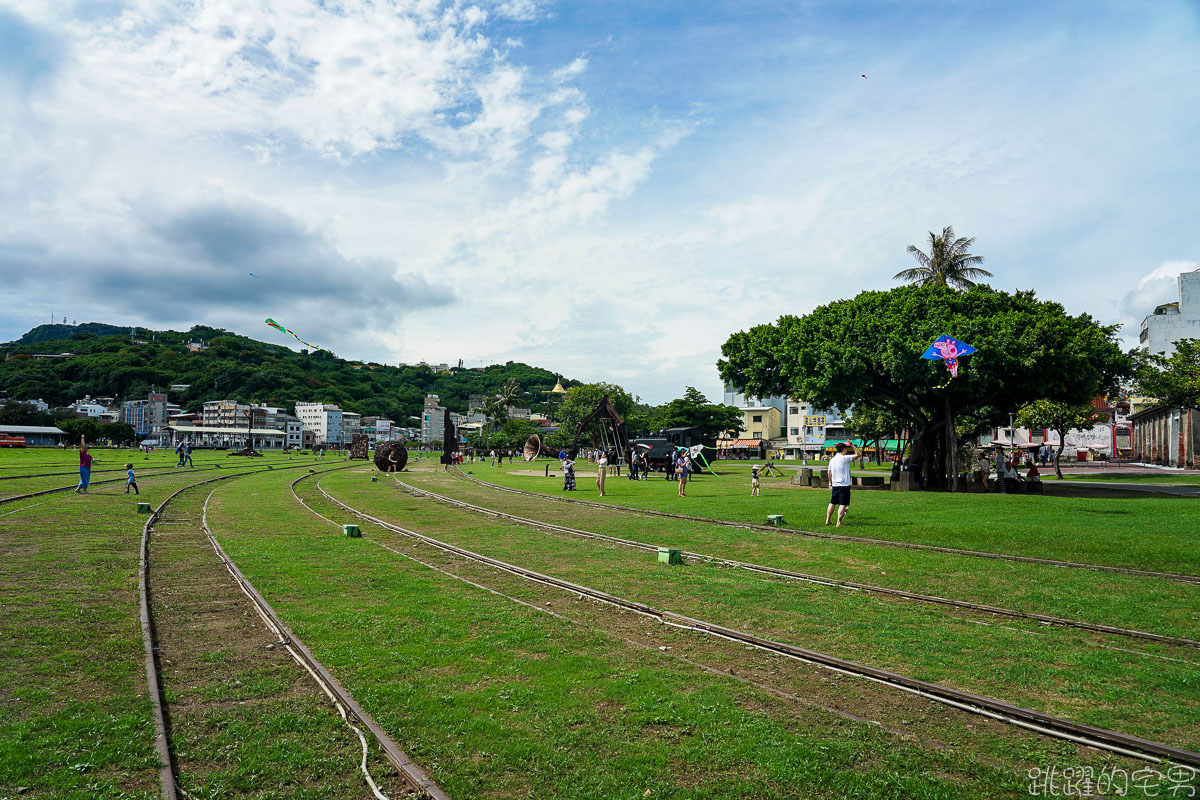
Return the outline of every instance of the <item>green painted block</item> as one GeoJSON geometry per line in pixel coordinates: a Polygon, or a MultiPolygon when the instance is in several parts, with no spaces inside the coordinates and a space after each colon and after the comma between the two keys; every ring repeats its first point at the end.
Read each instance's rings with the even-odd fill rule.
{"type": "Polygon", "coordinates": [[[372,475],[371,478],[371,482],[377,482],[378,480],[378,476],[374,475],[372,475]]]}
{"type": "Polygon", "coordinates": [[[354,538],[361,537],[361,532],[359,526],[356,524],[344,524],[343,529],[346,536],[354,538]]]}
{"type": "Polygon", "coordinates": [[[785,523],[784,515],[768,515],[766,519],[766,524],[776,527],[779,527],[785,523]]]}
{"type": "Polygon", "coordinates": [[[681,550],[664,547],[658,547],[658,559],[659,563],[674,564],[682,564],[683,560],[681,550]]]}
{"type": "Polygon", "coordinates": [[[137,502],[137,513],[142,514],[149,514],[151,509],[149,503],[141,502],[137,502]]]}

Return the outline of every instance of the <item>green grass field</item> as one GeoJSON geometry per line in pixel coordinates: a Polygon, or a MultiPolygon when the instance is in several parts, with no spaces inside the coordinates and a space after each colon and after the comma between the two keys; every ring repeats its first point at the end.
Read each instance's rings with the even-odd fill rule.
{"type": "MultiPolygon", "coordinates": [[[[655,622],[444,553],[386,529],[364,524],[362,540],[343,537],[339,525],[356,520],[319,493],[440,540],[614,594],[876,666],[1194,750],[1200,749],[1200,651],[764,576],[704,563],[668,567],[642,551],[503,521],[404,492],[365,464],[278,455],[250,460],[198,453],[195,471],[171,475],[174,455],[158,452],[144,463],[114,451],[113,461],[135,461],[145,501],[157,504],[171,491],[232,470],[254,472],[182,494],[151,546],[165,651],[178,661],[167,676],[167,700],[177,705],[176,756],[190,797],[368,797],[357,775],[357,742],[297,667],[242,637],[270,642],[255,618],[226,610],[237,594],[201,548],[179,550],[211,489],[207,521],[231,558],[358,701],[451,797],[626,798],[935,798],[1028,796],[1026,770],[1052,766],[1136,770],[1144,764],[1020,730],[857,679],[655,622]],[[298,503],[288,485],[305,475],[295,489],[324,519],[298,503]]],[[[61,493],[0,505],[0,695],[8,712],[0,722],[0,797],[138,798],[158,796],[137,609],[137,544],[143,521],[118,483],[96,487],[90,496],[61,493]]],[[[415,486],[506,512],[624,538],[849,580],[1172,635],[1200,638],[1200,586],[1166,580],[741,529],[527,497],[480,486],[426,458],[399,477],[415,486]]],[[[961,495],[861,491],[854,494],[847,534],[1196,574],[1197,505],[1188,498],[961,495]]],[[[678,499],[672,483],[610,478],[603,500],[581,464],[579,498],[760,524],[767,513],[783,513],[792,527],[822,528],[827,493],[767,478],[761,498],[749,498],[748,466],[727,461],[678,499]]],[[[464,465],[476,478],[558,496],[562,479],[541,477],[543,464],[464,465]]],[[[73,469],[73,452],[0,452],[0,476],[73,469]]],[[[70,475],[0,482],[0,499],[20,492],[73,484],[70,475]]],[[[394,798],[400,785],[374,750],[368,764],[394,798]]]]}

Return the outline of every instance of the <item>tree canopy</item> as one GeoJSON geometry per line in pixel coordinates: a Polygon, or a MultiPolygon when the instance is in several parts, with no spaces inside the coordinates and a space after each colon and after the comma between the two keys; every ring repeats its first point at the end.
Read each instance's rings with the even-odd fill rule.
{"type": "Polygon", "coordinates": [[[1098,421],[1099,414],[1090,403],[1067,403],[1041,398],[1025,405],[1016,413],[1016,424],[1031,429],[1049,429],[1059,433],[1059,445],[1055,454],[1055,468],[1057,477],[1062,478],[1060,459],[1066,443],[1066,432],[1070,430],[1086,431],[1092,429],[1098,421]]]}
{"type": "Polygon", "coordinates": [[[662,430],[674,427],[699,427],[707,430],[715,435],[720,435],[729,431],[735,431],[741,426],[742,414],[737,408],[720,404],[713,404],[696,388],[689,386],[685,388],[684,396],[652,409],[648,418],[648,425],[651,430],[662,430]]]}
{"type": "Polygon", "coordinates": [[[1136,376],[1136,386],[1138,393],[1156,399],[1160,404],[1177,407],[1200,408],[1200,339],[1184,339],[1176,342],[1173,355],[1152,354],[1145,356],[1136,376]]]}
{"type": "Polygon", "coordinates": [[[723,379],[750,394],[764,396],[786,393],[820,406],[848,408],[864,402],[884,408],[913,430],[914,456],[929,454],[936,445],[923,437],[959,415],[999,422],[1011,411],[1040,398],[1079,404],[1098,394],[1111,394],[1132,368],[1131,358],[1115,342],[1115,326],[1103,326],[1087,314],[1071,316],[1057,303],[1038,300],[1033,292],[1007,293],[980,286],[961,292],[938,286],[907,286],[887,291],[873,291],[822,306],[805,316],[784,315],[775,323],[735,333],[724,343],[718,368],[723,379]],[[960,377],[951,381],[942,362],[922,359],[922,352],[940,335],[950,335],[977,348],[976,354],[960,359],[960,377]]]}

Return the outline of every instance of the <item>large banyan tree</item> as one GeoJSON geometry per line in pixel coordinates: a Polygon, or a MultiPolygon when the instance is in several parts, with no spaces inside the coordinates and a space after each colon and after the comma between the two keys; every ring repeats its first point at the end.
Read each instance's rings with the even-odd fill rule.
{"type": "Polygon", "coordinates": [[[908,286],[886,291],[872,291],[816,308],[806,316],[783,315],[777,322],[732,334],[723,346],[718,368],[723,379],[754,396],[785,394],[825,407],[872,406],[881,409],[910,431],[913,463],[922,465],[932,485],[946,485],[963,441],[986,427],[1007,422],[1009,413],[1040,397],[1068,403],[1083,403],[1100,394],[1111,394],[1131,370],[1131,360],[1115,340],[1116,326],[1101,325],[1088,314],[1069,315],[1059,303],[1038,300],[1032,292],[1005,293],[981,285],[962,292],[940,286],[908,286]],[[921,359],[922,353],[940,335],[949,335],[978,349],[960,360],[959,376],[952,380],[942,362],[921,359]]]}

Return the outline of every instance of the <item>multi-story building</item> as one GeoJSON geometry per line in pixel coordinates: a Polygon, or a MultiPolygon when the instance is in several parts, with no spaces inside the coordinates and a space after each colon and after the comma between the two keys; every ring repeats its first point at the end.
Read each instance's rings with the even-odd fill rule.
{"type": "Polygon", "coordinates": [[[355,412],[342,411],[343,429],[343,441],[348,447],[353,440],[353,436],[362,432],[361,415],[355,412]]]}
{"type": "Polygon", "coordinates": [[[282,429],[285,434],[285,448],[301,448],[303,445],[303,424],[296,416],[285,414],[276,415],[275,420],[282,423],[282,429]]]}
{"type": "Polygon", "coordinates": [[[769,440],[779,437],[782,426],[782,416],[780,410],[773,406],[762,405],[739,408],[743,417],[739,434],[740,439],[758,439],[769,440]]]}
{"type": "Polygon", "coordinates": [[[339,448],[345,441],[343,425],[343,411],[335,404],[309,403],[297,402],[295,407],[296,415],[304,428],[314,433],[314,445],[339,448]]]}
{"type": "MultiPolygon", "coordinates": [[[[429,394],[425,399],[420,421],[420,442],[427,443],[444,440],[444,432],[445,408],[441,405],[437,394],[429,394]]],[[[456,429],[463,424],[464,420],[463,416],[451,411],[451,423],[456,429]]]]}
{"type": "Polygon", "coordinates": [[[1200,269],[1178,275],[1178,300],[1158,306],[1141,324],[1140,345],[1143,352],[1170,355],[1174,352],[1174,343],[1185,338],[1200,339],[1200,269]]]}
{"type": "Polygon", "coordinates": [[[362,417],[362,431],[368,434],[372,442],[381,442],[398,440],[400,436],[400,431],[392,420],[383,417],[373,416],[362,417]]]}
{"type": "Polygon", "coordinates": [[[167,435],[169,427],[169,415],[179,407],[169,403],[166,394],[150,392],[146,400],[133,400],[122,403],[120,420],[131,425],[140,437],[163,437],[167,435]]]}
{"type": "MultiPolygon", "coordinates": [[[[246,412],[250,411],[251,406],[227,399],[203,402],[202,411],[203,424],[208,427],[246,427],[246,412]]],[[[256,425],[264,421],[262,419],[256,420],[251,419],[252,425],[256,425]]]]}

